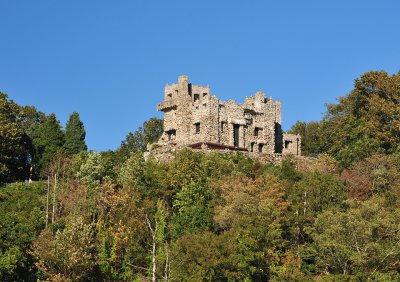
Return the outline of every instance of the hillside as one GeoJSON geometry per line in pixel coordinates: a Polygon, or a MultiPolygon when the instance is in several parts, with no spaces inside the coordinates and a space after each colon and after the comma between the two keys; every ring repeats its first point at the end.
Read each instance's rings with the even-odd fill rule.
{"type": "Polygon", "coordinates": [[[179,150],[171,162],[144,161],[143,154],[147,143],[155,142],[162,131],[162,120],[152,118],[135,132],[129,133],[116,151],[88,152],[85,143],[85,130],[78,113],[73,113],[64,130],[54,114],[46,115],[35,108],[19,106],[4,94],[0,94],[0,195],[0,281],[35,281],[39,280],[66,281],[145,281],[149,280],[180,281],[400,281],[400,275],[400,74],[392,75],[380,71],[366,73],[356,80],[352,91],[339,99],[337,104],[329,105],[321,121],[295,123],[290,132],[302,135],[304,153],[311,158],[306,162],[298,162],[289,155],[277,166],[251,159],[240,153],[225,154],[216,152],[204,154],[189,149],[179,150]],[[23,183],[30,178],[34,183],[23,183]]]}

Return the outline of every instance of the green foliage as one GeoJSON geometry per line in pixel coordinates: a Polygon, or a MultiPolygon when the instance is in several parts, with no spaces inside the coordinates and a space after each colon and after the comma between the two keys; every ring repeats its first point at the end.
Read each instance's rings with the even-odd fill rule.
{"type": "Polygon", "coordinates": [[[128,157],[130,153],[135,152],[142,152],[146,151],[147,145],[158,141],[163,132],[163,120],[156,118],[150,118],[148,121],[144,122],[142,127],[141,127],[133,133],[131,132],[128,133],[124,141],[122,141],[121,145],[117,152],[122,158],[128,157]]]}
{"type": "Polygon", "coordinates": [[[319,158],[308,170],[298,171],[299,163],[289,157],[279,166],[258,163],[239,154],[204,154],[182,149],[173,161],[165,164],[144,160],[141,154],[133,153],[119,169],[117,180],[109,176],[116,172],[108,166],[116,155],[108,154],[105,161],[103,154],[82,152],[69,159],[60,157],[52,167],[57,171],[62,171],[64,161],[71,165],[71,171],[77,171],[77,178],[61,177],[56,202],[56,223],[44,230],[45,185],[41,184],[39,204],[27,190],[36,185],[23,185],[5,189],[12,197],[2,193],[1,203],[6,211],[1,223],[1,234],[0,265],[2,279],[32,279],[113,281],[118,280],[145,280],[151,277],[154,265],[156,279],[174,281],[360,281],[396,281],[399,256],[398,247],[398,233],[400,189],[397,173],[400,163],[397,154],[390,157],[382,155],[373,156],[343,172],[344,185],[335,169],[331,170],[331,158],[319,158]],[[375,193],[355,202],[346,197],[345,189],[366,184],[375,193]],[[14,224],[17,217],[14,210],[18,207],[23,216],[20,226],[14,224]],[[29,208],[34,204],[42,209],[29,208]],[[29,202],[20,204],[21,198],[29,202]]]}
{"type": "Polygon", "coordinates": [[[65,142],[63,147],[67,153],[71,154],[75,154],[81,151],[86,151],[87,147],[85,143],[85,138],[86,134],[83,123],[80,119],[78,112],[73,112],[70,116],[65,128],[65,142]]]}
{"type": "Polygon", "coordinates": [[[29,119],[25,117],[24,109],[20,107],[11,100],[8,100],[8,96],[5,94],[0,92],[0,183],[5,183],[5,182],[28,179],[29,175],[29,168],[28,161],[31,148],[31,144],[25,130],[25,126],[29,119]]]}
{"type": "Polygon", "coordinates": [[[77,174],[77,178],[84,182],[90,188],[94,188],[108,179],[111,172],[107,168],[107,167],[103,161],[101,154],[94,152],[89,153],[87,158],[81,165],[79,170],[77,174]]]}
{"type": "Polygon", "coordinates": [[[174,214],[172,218],[172,227],[173,231],[172,234],[175,239],[186,233],[194,233],[209,230],[212,228],[212,215],[210,201],[212,197],[211,191],[207,188],[196,182],[191,182],[184,185],[181,190],[176,195],[173,202],[173,206],[174,214]]]}
{"type": "Polygon", "coordinates": [[[162,164],[152,160],[145,162],[142,154],[136,153],[132,153],[131,155],[120,169],[118,176],[119,183],[126,187],[140,193],[142,201],[151,201],[154,206],[159,199],[163,199],[170,203],[172,200],[172,191],[166,186],[166,182],[168,182],[167,175],[167,168],[162,164]]]}
{"type": "Polygon", "coordinates": [[[329,209],[342,209],[345,205],[346,196],[344,190],[344,186],[335,176],[323,174],[316,171],[304,175],[302,179],[287,189],[288,196],[287,194],[291,212],[288,214],[290,233],[292,243],[298,246],[301,244],[310,242],[311,240],[309,232],[309,227],[313,226],[315,217],[322,212],[329,209]]]}
{"type": "Polygon", "coordinates": [[[199,234],[187,234],[175,241],[172,252],[172,259],[174,262],[171,266],[171,281],[226,281],[223,276],[222,271],[222,267],[219,261],[222,254],[219,250],[219,241],[217,236],[210,232],[206,232],[199,234]]]}
{"type": "Polygon", "coordinates": [[[323,148],[323,142],[321,130],[321,124],[317,122],[308,122],[310,123],[305,122],[297,121],[290,129],[289,133],[301,135],[302,139],[301,140],[301,150],[303,155],[310,156],[315,156],[322,152],[323,148]]]}
{"type": "Polygon", "coordinates": [[[62,130],[59,122],[56,118],[55,114],[50,114],[43,123],[39,125],[35,125],[31,127],[28,134],[32,141],[34,148],[33,161],[35,165],[35,171],[40,171],[43,177],[45,174],[45,170],[47,170],[50,164],[51,160],[54,156],[62,147],[64,143],[64,134],[62,130]]]}
{"type": "MultiPolygon", "coordinates": [[[[362,203],[354,203],[347,212],[329,210],[319,215],[316,221],[313,233],[314,245],[316,249],[316,262],[319,267],[321,272],[327,272],[339,274],[362,274],[366,278],[372,278],[379,273],[385,273],[389,274],[396,271],[398,263],[400,259],[400,250],[398,245],[400,241],[400,233],[398,227],[399,217],[400,213],[398,209],[381,208],[384,204],[382,198],[375,198],[362,203]]],[[[400,278],[397,273],[396,279],[400,278]]]]}
{"type": "Polygon", "coordinates": [[[312,172],[307,174],[288,191],[288,199],[291,205],[292,209],[306,217],[312,218],[323,211],[332,208],[342,208],[346,197],[344,190],[344,185],[335,177],[331,175],[322,174],[318,172],[312,172]]]}
{"type": "Polygon", "coordinates": [[[399,103],[400,97],[400,72],[391,76],[383,71],[372,71],[364,74],[359,78],[355,80],[354,89],[347,95],[339,98],[338,104],[327,104],[327,111],[322,121],[308,123],[298,122],[292,127],[291,132],[302,134],[302,151],[309,156],[325,152],[334,156],[339,162],[342,167],[348,167],[354,162],[365,158],[375,153],[382,153],[391,154],[399,151],[400,137],[400,107],[399,103]]]}
{"type": "Polygon", "coordinates": [[[203,157],[201,153],[194,152],[189,149],[183,149],[177,153],[174,159],[169,167],[169,184],[178,190],[185,186],[189,185],[191,182],[204,183],[206,177],[203,173],[203,169],[202,164],[203,157]]]}
{"type": "Polygon", "coordinates": [[[45,222],[44,217],[45,197],[44,193],[45,189],[44,183],[40,183],[29,184],[12,184],[0,189],[0,280],[5,281],[28,279],[34,279],[35,269],[32,264],[33,258],[28,252],[31,242],[37,237],[44,226],[45,222]]]}
{"type": "MultiPolygon", "coordinates": [[[[55,222],[45,228],[47,183],[15,184],[0,187],[0,280],[9,281],[51,280],[56,281],[143,281],[151,279],[170,281],[399,281],[400,241],[400,200],[399,103],[400,75],[389,76],[384,72],[369,72],[357,79],[353,90],[335,105],[329,105],[325,116],[321,122],[296,122],[291,131],[303,135],[303,153],[317,158],[284,158],[281,165],[264,164],[241,153],[201,153],[188,149],[177,150],[173,161],[164,164],[154,160],[144,161],[143,154],[147,143],[155,142],[163,131],[160,119],[150,119],[136,133],[131,133],[116,152],[86,152],[83,126],[77,113],[71,115],[64,135],[54,115],[46,116],[32,107],[20,107],[0,93],[0,182],[25,179],[31,157],[35,173],[44,175],[47,171],[59,176],[54,202],[55,222]]],[[[49,192],[50,217],[52,213],[54,187],[51,179],[49,192]]]]}
{"type": "Polygon", "coordinates": [[[133,153],[127,160],[122,167],[119,174],[119,182],[125,186],[129,186],[134,187],[140,191],[145,183],[144,174],[144,170],[145,162],[142,154],[137,153],[133,153]]]}

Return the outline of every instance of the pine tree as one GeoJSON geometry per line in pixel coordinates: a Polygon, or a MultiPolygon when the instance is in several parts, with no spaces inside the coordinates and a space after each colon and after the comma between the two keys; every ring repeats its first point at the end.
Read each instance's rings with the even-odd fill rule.
{"type": "Polygon", "coordinates": [[[35,153],[33,157],[34,162],[36,167],[36,174],[39,170],[43,175],[43,170],[47,168],[53,156],[63,147],[64,143],[64,134],[62,130],[59,122],[56,118],[55,114],[50,114],[46,119],[44,123],[40,125],[36,125],[31,128],[29,134],[35,149],[35,153]]]}
{"type": "Polygon", "coordinates": [[[73,112],[70,116],[68,121],[66,125],[65,134],[65,142],[64,147],[67,153],[71,154],[75,154],[79,152],[87,150],[87,147],[85,143],[85,138],[86,134],[83,123],[80,119],[78,112],[73,112]]]}

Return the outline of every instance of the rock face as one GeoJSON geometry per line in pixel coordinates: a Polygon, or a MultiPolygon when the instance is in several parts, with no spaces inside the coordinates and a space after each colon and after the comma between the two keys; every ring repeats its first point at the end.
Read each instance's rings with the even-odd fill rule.
{"type": "Polygon", "coordinates": [[[232,151],[241,151],[254,157],[262,157],[274,155],[275,158],[285,154],[301,155],[301,139],[299,135],[286,134],[282,132],[281,107],[280,101],[273,101],[271,97],[267,98],[263,92],[258,92],[253,96],[246,98],[243,104],[239,104],[231,100],[225,102],[220,100],[210,93],[210,86],[191,85],[188,81],[188,77],[183,75],[178,77],[178,83],[165,85],[164,101],[157,105],[157,111],[164,111],[164,132],[157,143],[148,146],[148,150],[145,154],[146,158],[153,156],[158,159],[168,158],[166,154],[182,147],[189,147],[194,149],[232,151]]]}

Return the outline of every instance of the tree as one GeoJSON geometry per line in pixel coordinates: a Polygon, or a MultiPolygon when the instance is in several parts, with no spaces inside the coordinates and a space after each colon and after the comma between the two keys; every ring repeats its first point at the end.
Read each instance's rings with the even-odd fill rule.
{"type": "Polygon", "coordinates": [[[85,143],[85,138],[86,134],[83,123],[80,119],[78,112],[73,112],[70,116],[65,129],[65,139],[64,148],[67,153],[71,154],[75,154],[81,151],[86,151],[87,147],[85,143]]]}
{"type": "Polygon", "coordinates": [[[303,155],[310,156],[308,155],[314,156],[319,154],[322,150],[322,141],[321,130],[321,126],[319,122],[308,122],[310,123],[305,122],[297,121],[290,129],[289,133],[296,134],[301,134],[301,150],[303,155]]]}
{"type": "Polygon", "coordinates": [[[254,179],[242,177],[226,177],[216,183],[217,192],[220,196],[216,201],[215,214],[214,219],[221,231],[221,247],[224,251],[222,262],[225,268],[224,275],[229,280],[240,280],[263,281],[268,279],[274,273],[285,245],[283,238],[283,231],[284,215],[287,208],[283,184],[276,176],[266,173],[254,179]]]}
{"type": "Polygon", "coordinates": [[[64,143],[64,134],[62,130],[59,122],[56,118],[55,114],[50,114],[46,119],[44,123],[39,125],[35,125],[31,127],[29,131],[29,135],[32,140],[34,147],[34,154],[33,159],[37,170],[41,175],[45,175],[45,171],[48,167],[51,161],[54,156],[62,147],[64,143]]]}
{"type": "Polygon", "coordinates": [[[155,142],[159,139],[163,132],[163,120],[156,118],[150,118],[149,120],[144,122],[142,127],[141,127],[133,133],[131,132],[128,133],[124,141],[123,140],[120,147],[118,150],[119,154],[123,157],[128,157],[129,153],[134,152],[142,152],[146,151],[147,145],[155,142]]]}
{"type": "Polygon", "coordinates": [[[375,152],[392,153],[399,150],[400,138],[400,72],[396,75],[389,76],[385,71],[372,71],[364,74],[359,78],[355,80],[354,89],[346,96],[339,98],[339,104],[328,104],[326,114],[322,122],[322,131],[324,143],[324,151],[333,154],[341,163],[342,167],[347,167],[354,161],[363,159],[369,156],[375,152]]]}
{"type": "Polygon", "coordinates": [[[84,182],[88,187],[92,189],[98,186],[102,183],[107,179],[107,170],[105,166],[102,161],[102,155],[95,151],[90,153],[89,153],[88,157],[85,162],[81,164],[79,172],[77,174],[78,179],[84,182]]]}
{"type": "Polygon", "coordinates": [[[24,124],[30,119],[22,117],[24,114],[21,107],[16,104],[11,100],[8,100],[8,96],[5,94],[0,92],[0,183],[29,179],[29,158],[31,151],[31,142],[26,134],[24,124]]]}
{"type": "Polygon", "coordinates": [[[398,168],[395,164],[393,159],[386,155],[375,154],[362,161],[355,162],[348,168],[343,171],[340,178],[346,183],[346,195],[350,198],[361,200],[365,200],[374,195],[381,194],[387,191],[397,183],[400,181],[400,176],[398,172],[398,168]]]}
{"type": "Polygon", "coordinates": [[[209,189],[196,182],[191,182],[187,185],[183,186],[181,190],[177,193],[173,202],[173,208],[176,212],[172,218],[172,234],[176,239],[186,233],[194,233],[212,229],[213,224],[212,221],[212,214],[210,202],[212,197],[211,192],[209,189]]]}
{"type": "Polygon", "coordinates": [[[34,259],[29,252],[31,246],[31,242],[37,237],[45,225],[44,211],[45,205],[45,195],[46,187],[45,183],[38,182],[29,185],[24,183],[17,183],[9,184],[4,187],[0,188],[0,281],[19,281],[26,280],[31,281],[36,280],[34,274],[36,269],[33,264],[34,259]]]}
{"type": "Polygon", "coordinates": [[[69,279],[73,281],[85,281],[91,274],[95,265],[95,260],[94,253],[95,247],[94,243],[95,239],[94,227],[93,224],[86,224],[81,216],[75,216],[68,219],[65,229],[59,230],[53,235],[49,229],[45,230],[33,244],[34,253],[39,259],[36,266],[49,278],[53,280],[60,279],[69,279]]]}
{"type": "Polygon", "coordinates": [[[171,275],[171,281],[227,281],[226,277],[223,277],[220,259],[222,255],[220,249],[220,242],[218,236],[210,232],[203,232],[198,234],[192,234],[188,233],[175,241],[173,247],[172,252],[171,275]]]}
{"type": "Polygon", "coordinates": [[[361,203],[351,203],[350,209],[346,211],[338,211],[328,210],[319,215],[316,220],[312,235],[314,241],[313,246],[315,248],[316,260],[316,264],[319,268],[319,273],[344,274],[360,275],[360,281],[396,281],[400,278],[398,273],[400,257],[400,232],[398,226],[400,213],[398,208],[392,209],[385,207],[384,198],[380,197],[376,197],[361,203]],[[394,279],[387,279],[390,277],[398,277],[394,279]],[[380,276],[382,279],[375,279],[380,276]]]}

